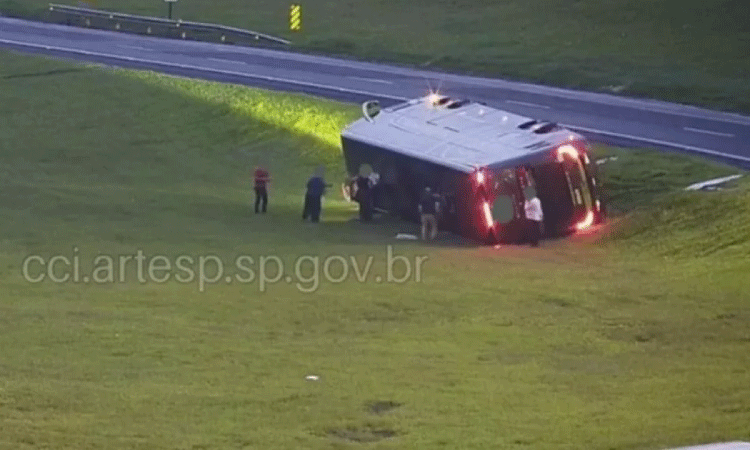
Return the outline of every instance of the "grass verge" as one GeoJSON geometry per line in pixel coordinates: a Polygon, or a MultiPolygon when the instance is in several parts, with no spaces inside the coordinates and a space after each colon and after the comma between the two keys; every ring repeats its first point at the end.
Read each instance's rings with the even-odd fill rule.
{"type": "MultiPolygon", "coordinates": [[[[404,224],[365,227],[349,220],[354,211],[334,194],[326,200],[323,224],[313,227],[299,222],[303,184],[314,164],[324,163],[333,181],[342,170],[336,140],[339,127],[358,115],[358,107],[309,98],[142,73],[89,67],[77,73],[63,63],[2,53],[0,104],[0,287],[0,448],[352,448],[528,448],[653,449],[703,442],[750,439],[750,379],[746,349],[750,338],[747,271],[747,184],[723,193],[683,193],[672,190],[726,170],[657,154],[600,148],[651,167],[650,173],[628,164],[606,166],[605,177],[621,209],[637,208],[592,238],[553,243],[541,248],[477,248],[442,239],[435,247],[392,240],[396,231],[414,231],[404,224]],[[90,275],[95,256],[136,256],[140,249],[148,261],[140,274],[135,259],[125,261],[125,281],[108,282],[105,269],[94,282],[30,283],[20,273],[26,256],[79,258],[82,273],[90,275]],[[159,281],[165,270],[150,271],[158,255],[174,263],[181,255],[205,262],[205,278],[215,278],[216,259],[226,262],[224,274],[235,275],[238,254],[255,257],[256,282],[200,282],[159,281]],[[249,172],[258,160],[268,164],[274,177],[269,214],[250,214],[249,172]],[[278,257],[293,278],[261,286],[260,256],[278,257]],[[394,254],[407,257],[413,272],[403,280],[403,260],[388,275],[388,245],[394,254]],[[372,256],[371,271],[364,281],[355,280],[354,260],[361,270],[372,256]],[[345,266],[331,255],[344,257],[351,273],[343,282],[333,282],[345,266]],[[628,195],[639,176],[648,188],[628,195]],[[416,280],[417,258],[425,258],[420,277],[416,280]],[[321,265],[316,283],[314,257],[321,265]],[[292,266],[307,256],[301,271],[292,266]]],[[[42,272],[37,260],[30,267],[35,276],[42,272]]],[[[67,267],[58,263],[56,277],[67,267]]]]}

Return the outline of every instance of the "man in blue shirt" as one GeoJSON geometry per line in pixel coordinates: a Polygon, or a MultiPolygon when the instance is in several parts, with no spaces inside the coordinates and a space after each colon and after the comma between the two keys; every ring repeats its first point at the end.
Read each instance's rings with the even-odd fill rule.
{"type": "Polygon", "coordinates": [[[309,180],[307,184],[307,193],[306,191],[303,213],[303,221],[310,217],[311,222],[315,223],[319,222],[322,206],[322,197],[325,193],[327,187],[331,186],[325,183],[324,176],[324,170],[322,166],[319,166],[316,170],[314,174],[309,180]]]}

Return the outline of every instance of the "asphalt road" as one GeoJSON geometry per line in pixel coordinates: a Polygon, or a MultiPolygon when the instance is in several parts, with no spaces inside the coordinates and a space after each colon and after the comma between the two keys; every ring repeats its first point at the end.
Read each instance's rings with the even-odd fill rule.
{"type": "Polygon", "coordinates": [[[633,99],[610,95],[554,88],[494,79],[464,76],[393,66],[301,54],[284,51],[165,39],[0,18],[0,47],[116,66],[146,69],[177,75],[289,91],[302,92],[355,103],[377,98],[385,105],[424,95],[439,86],[442,94],[476,100],[514,113],[545,120],[555,121],[578,131],[595,141],[628,146],[644,146],[697,153],[750,170],[750,117],[657,101],[633,99]]]}

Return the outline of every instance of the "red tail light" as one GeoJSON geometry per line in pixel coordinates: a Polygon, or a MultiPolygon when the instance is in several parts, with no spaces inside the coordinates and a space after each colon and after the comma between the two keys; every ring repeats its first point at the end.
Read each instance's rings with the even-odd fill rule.
{"type": "Polygon", "coordinates": [[[489,204],[488,202],[484,202],[483,207],[485,218],[487,225],[490,228],[494,226],[494,220],[491,213],[491,209],[489,204]]]}
{"type": "Polygon", "coordinates": [[[594,213],[591,211],[589,211],[586,217],[580,222],[575,226],[576,230],[580,231],[584,230],[588,228],[593,224],[594,220],[594,213]]]}

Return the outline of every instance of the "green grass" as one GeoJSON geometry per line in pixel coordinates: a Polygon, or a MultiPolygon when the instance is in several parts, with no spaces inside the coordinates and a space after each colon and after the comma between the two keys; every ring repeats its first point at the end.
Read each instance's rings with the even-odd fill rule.
{"type": "Polygon", "coordinates": [[[604,231],[535,248],[479,248],[443,238],[434,246],[393,240],[396,231],[413,231],[413,225],[362,226],[349,220],[356,213],[334,193],[325,202],[324,222],[315,227],[299,221],[303,183],[315,164],[324,163],[333,182],[343,171],[336,141],[338,129],[359,114],[356,105],[133,72],[86,67],[76,73],[68,64],[0,53],[0,236],[0,449],[53,448],[453,449],[653,449],[703,442],[750,439],[750,376],[747,372],[750,313],[747,302],[749,186],[744,182],[723,193],[679,193],[682,186],[728,170],[661,154],[599,148],[599,154],[618,153],[621,159],[606,168],[604,176],[621,215],[604,231]],[[340,285],[324,281],[310,294],[281,281],[260,292],[259,284],[211,284],[200,293],[197,283],[140,283],[132,265],[124,283],[28,283],[20,274],[25,256],[79,255],[83,269],[97,254],[132,255],[140,249],[148,256],[217,255],[230,262],[236,255],[277,255],[289,265],[300,255],[374,257],[371,277],[363,284],[351,277],[340,285]],[[387,244],[399,255],[427,256],[422,282],[376,283],[373,275],[384,274],[387,244]],[[249,173],[258,160],[267,162],[275,179],[268,216],[250,214],[249,173]],[[398,404],[388,412],[371,406],[377,402],[398,404]]]}
{"type": "MultiPolygon", "coordinates": [[[[181,0],[175,7],[175,17],[232,25],[286,37],[303,49],[437,68],[442,68],[607,92],[611,91],[726,109],[750,110],[750,89],[746,81],[750,75],[750,20],[744,2],[731,0],[610,0],[605,2],[596,0],[447,0],[413,1],[405,8],[403,2],[391,0],[309,0],[302,4],[303,31],[296,33],[288,31],[289,3],[261,2],[181,0]]],[[[98,0],[95,4],[100,8],[147,15],[164,16],[167,8],[162,2],[151,0],[98,0]]],[[[0,0],[0,9],[40,15],[49,2],[43,0],[0,0]]]]}
{"type": "Polygon", "coordinates": [[[706,164],[706,159],[677,153],[664,152],[655,157],[653,150],[635,149],[626,150],[594,145],[592,159],[606,159],[605,163],[599,166],[599,172],[605,183],[604,189],[610,208],[610,214],[618,215],[650,204],[659,197],[682,189],[699,181],[715,179],[739,173],[738,169],[718,164],[706,164]]]}

